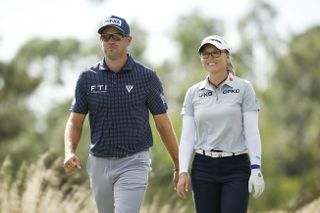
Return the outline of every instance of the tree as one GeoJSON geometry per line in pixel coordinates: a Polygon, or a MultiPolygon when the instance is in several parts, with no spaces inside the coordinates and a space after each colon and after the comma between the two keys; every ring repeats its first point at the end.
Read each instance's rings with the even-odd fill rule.
{"type": "MultiPolygon", "coordinates": [[[[45,79],[52,79],[51,84],[61,84],[61,72],[79,51],[79,42],[71,39],[59,40],[54,40],[48,41],[36,38],[29,41],[20,48],[16,56],[8,64],[0,63],[0,81],[2,86],[0,88],[0,98],[1,102],[0,113],[0,119],[6,122],[1,122],[0,127],[1,138],[0,141],[1,148],[0,159],[3,159],[9,153],[16,163],[15,166],[17,166],[24,160],[29,160],[36,157],[38,152],[38,154],[48,148],[47,139],[41,132],[37,131],[36,127],[39,117],[37,117],[38,111],[44,108],[45,100],[39,100],[40,104],[34,106],[35,112],[30,109],[29,100],[44,83],[45,79]]],[[[46,95],[51,97],[51,94],[46,95]]]]}
{"type": "Polygon", "coordinates": [[[61,79],[64,62],[73,61],[79,55],[80,49],[80,42],[74,39],[68,39],[70,38],[60,40],[56,39],[50,40],[46,40],[35,38],[30,40],[20,48],[16,56],[13,58],[12,63],[17,65],[19,68],[23,68],[27,69],[27,73],[33,72],[34,75],[37,75],[42,78],[46,77],[48,75],[55,80],[52,82],[58,83],[62,83],[61,79]],[[32,69],[37,69],[37,71],[32,71],[32,69]]]}
{"type": "Polygon", "coordinates": [[[28,75],[25,71],[25,69],[19,68],[13,63],[9,63],[7,64],[0,62],[0,120],[2,121],[0,124],[0,143],[12,138],[17,137],[18,134],[22,132],[25,127],[29,124],[33,122],[33,118],[32,113],[28,112],[27,108],[25,104],[26,97],[33,92],[40,82],[39,78],[32,77],[28,75]]]}
{"type": "Polygon", "coordinates": [[[319,60],[320,50],[320,43],[319,39],[320,33],[320,26],[316,26],[299,35],[293,37],[288,46],[288,52],[279,59],[277,68],[272,80],[272,88],[269,90],[273,92],[274,99],[273,106],[273,116],[279,124],[280,132],[281,135],[276,138],[282,140],[277,142],[278,146],[278,152],[276,152],[276,161],[279,162],[280,170],[288,177],[299,179],[299,193],[296,199],[296,205],[292,208],[298,207],[316,196],[319,196],[320,189],[319,185],[319,173],[320,175],[319,164],[320,158],[316,150],[320,149],[320,133],[319,129],[320,123],[320,85],[318,81],[320,78],[320,64],[319,60]]]}
{"type": "Polygon", "coordinates": [[[266,74],[273,70],[275,63],[283,44],[278,33],[277,33],[275,25],[277,16],[277,11],[270,4],[263,0],[253,0],[249,11],[238,23],[238,28],[240,37],[239,42],[240,46],[237,52],[233,55],[236,62],[236,73],[241,76],[246,76],[246,78],[258,80],[266,88],[269,76],[266,74]]]}
{"type": "Polygon", "coordinates": [[[146,51],[147,39],[148,35],[146,31],[140,27],[136,21],[132,21],[134,22],[130,23],[131,29],[131,35],[133,36],[133,40],[130,46],[129,47],[129,51],[130,53],[135,59],[140,60],[144,63],[147,63],[145,56],[144,58],[145,49],[146,51]]]}

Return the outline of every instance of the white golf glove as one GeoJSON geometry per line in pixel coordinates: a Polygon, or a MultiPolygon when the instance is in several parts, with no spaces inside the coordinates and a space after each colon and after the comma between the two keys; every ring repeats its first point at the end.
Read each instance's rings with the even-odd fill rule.
{"type": "Polygon", "coordinates": [[[251,172],[250,179],[249,177],[248,187],[249,193],[252,193],[253,197],[256,198],[257,198],[263,193],[265,185],[263,177],[260,169],[252,169],[251,172]]]}

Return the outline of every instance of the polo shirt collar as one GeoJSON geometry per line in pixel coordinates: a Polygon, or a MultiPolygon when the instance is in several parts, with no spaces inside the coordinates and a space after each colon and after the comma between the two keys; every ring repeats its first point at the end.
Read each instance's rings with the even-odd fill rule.
{"type": "MultiPolygon", "coordinates": [[[[200,83],[199,90],[203,89],[212,90],[211,88],[212,88],[209,82],[209,76],[208,76],[200,83]]],[[[231,87],[235,86],[234,85],[234,81],[235,80],[231,81],[229,75],[228,77],[223,83],[221,86],[222,87],[225,85],[227,85],[231,87]]]]}
{"type": "Polygon", "coordinates": [[[199,90],[206,89],[211,90],[210,87],[210,85],[208,80],[209,76],[207,76],[200,84],[199,86],[199,90]]]}
{"type": "Polygon", "coordinates": [[[233,74],[229,74],[227,79],[226,80],[222,85],[227,85],[231,87],[234,87],[235,75],[233,80],[230,80],[230,75],[231,75],[233,74]]]}
{"type": "MultiPolygon", "coordinates": [[[[129,53],[128,55],[127,53],[128,57],[127,61],[121,69],[120,72],[125,71],[129,71],[133,70],[134,62],[134,60],[129,53]]],[[[99,63],[99,70],[106,70],[111,71],[108,67],[105,62],[105,58],[103,58],[99,63]]]]}

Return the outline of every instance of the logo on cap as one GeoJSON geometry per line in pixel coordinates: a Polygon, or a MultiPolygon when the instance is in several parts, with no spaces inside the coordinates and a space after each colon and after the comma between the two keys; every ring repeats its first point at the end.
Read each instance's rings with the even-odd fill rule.
{"type": "Polygon", "coordinates": [[[221,44],[223,43],[219,40],[211,38],[212,39],[209,39],[205,42],[211,41],[215,41],[221,44]]]}
{"type": "Polygon", "coordinates": [[[115,18],[110,18],[106,20],[104,24],[104,25],[109,24],[117,25],[121,27],[122,23],[123,22],[119,19],[115,18]]]}
{"type": "Polygon", "coordinates": [[[125,19],[113,15],[105,19],[101,27],[99,28],[98,33],[101,34],[106,27],[111,26],[112,26],[118,29],[124,33],[128,35],[130,34],[130,28],[125,19]]]}

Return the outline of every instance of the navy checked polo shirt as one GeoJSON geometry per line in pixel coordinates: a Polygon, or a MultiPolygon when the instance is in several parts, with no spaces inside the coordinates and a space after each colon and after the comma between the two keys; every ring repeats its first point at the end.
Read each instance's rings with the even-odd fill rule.
{"type": "Polygon", "coordinates": [[[149,111],[154,115],[165,113],[168,108],[165,100],[162,86],[160,81],[155,72],[136,61],[128,54],[128,60],[121,70],[115,74],[108,68],[103,60],[81,73],[76,85],[75,96],[70,111],[85,114],[89,113],[89,119],[91,134],[91,138],[90,153],[97,157],[123,157],[146,149],[152,146],[153,142],[151,130],[149,122],[149,111]]]}

